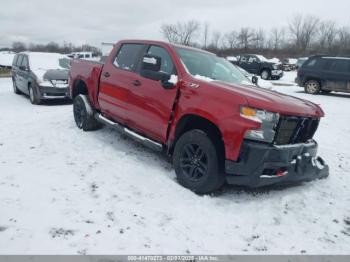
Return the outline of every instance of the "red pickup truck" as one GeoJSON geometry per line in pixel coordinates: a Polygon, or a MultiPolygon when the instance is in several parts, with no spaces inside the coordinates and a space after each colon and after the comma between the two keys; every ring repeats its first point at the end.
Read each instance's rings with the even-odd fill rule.
{"type": "Polygon", "coordinates": [[[104,124],[114,127],[125,134],[156,150],[162,150],[172,157],[175,170],[179,183],[197,193],[208,193],[216,190],[226,183],[255,187],[274,184],[298,182],[327,177],[329,173],[328,165],[317,154],[317,144],[313,137],[323,113],[322,109],[314,103],[257,87],[230,62],[211,53],[198,49],[156,41],[129,40],[117,42],[104,63],[79,60],[72,60],[69,78],[70,97],[74,100],[73,111],[76,125],[85,131],[94,130],[104,124]]]}

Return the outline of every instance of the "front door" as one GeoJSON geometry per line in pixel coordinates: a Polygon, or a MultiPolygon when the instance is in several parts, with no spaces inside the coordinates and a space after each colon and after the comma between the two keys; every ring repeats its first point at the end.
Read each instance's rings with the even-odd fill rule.
{"type": "Polygon", "coordinates": [[[247,63],[246,68],[247,68],[246,70],[251,73],[254,74],[258,74],[259,69],[259,65],[260,61],[259,60],[256,56],[252,55],[248,55],[250,56],[247,56],[247,63]]]}
{"type": "Polygon", "coordinates": [[[21,76],[22,75],[20,71],[20,67],[24,56],[20,54],[17,59],[16,63],[13,68],[13,78],[18,89],[22,91],[23,93],[23,80],[21,76]]]}
{"type": "MultiPolygon", "coordinates": [[[[151,80],[138,75],[133,80],[130,86],[130,91],[128,101],[127,116],[128,126],[135,129],[141,133],[145,133],[150,138],[160,142],[164,143],[166,139],[166,134],[177,91],[176,85],[171,89],[166,89],[162,86],[160,81],[151,80]]],[[[161,71],[171,75],[173,79],[177,79],[176,69],[170,55],[166,49],[160,46],[151,45],[146,52],[147,53],[161,58],[161,71]]]]}
{"type": "Polygon", "coordinates": [[[19,77],[20,75],[20,85],[19,89],[26,94],[29,94],[28,84],[29,82],[29,74],[30,76],[29,69],[29,64],[28,57],[27,55],[23,55],[23,59],[21,63],[18,72],[19,77]]]}

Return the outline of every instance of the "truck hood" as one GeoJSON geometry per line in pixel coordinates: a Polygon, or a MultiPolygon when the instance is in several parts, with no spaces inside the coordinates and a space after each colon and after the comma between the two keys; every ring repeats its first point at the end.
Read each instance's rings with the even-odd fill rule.
{"type": "Polygon", "coordinates": [[[320,117],[324,116],[324,112],[322,110],[318,105],[306,100],[301,99],[274,91],[269,90],[257,87],[249,86],[245,86],[235,85],[217,81],[214,81],[209,84],[213,84],[220,88],[228,89],[237,95],[239,95],[246,99],[248,105],[255,108],[261,109],[272,112],[279,113],[283,115],[297,116],[312,117],[320,117]]]}

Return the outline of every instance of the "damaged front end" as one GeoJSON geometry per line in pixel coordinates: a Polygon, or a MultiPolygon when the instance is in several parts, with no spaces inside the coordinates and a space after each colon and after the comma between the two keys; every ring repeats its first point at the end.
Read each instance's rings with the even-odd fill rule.
{"type": "Polygon", "coordinates": [[[307,143],[281,146],[271,145],[249,141],[245,141],[242,146],[239,161],[235,162],[231,161],[226,161],[225,165],[226,169],[228,183],[233,184],[243,185],[251,187],[257,187],[275,184],[287,184],[324,178],[329,175],[329,168],[325,161],[317,155],[317,150],[318,146],[315,140],[311,140],[307,143]]]}
{"type": "Polygon", "coordinates": [[[317,151],[318,147],[317,143],[313,138],[319,123],[319,118],[280,116],[278,122],[274,129],[274,137],[272,143],[263,143],[265,142],[249,139],[245,139],[241,147],[240,154],[237,161],[232,161],[226,160],[225,167],[228,183],[256,187],[264,186],[274,184],[280,184],[293,183],[323,178],[329,176],[329,167],[321,157],[317,156],[317,151]]]}

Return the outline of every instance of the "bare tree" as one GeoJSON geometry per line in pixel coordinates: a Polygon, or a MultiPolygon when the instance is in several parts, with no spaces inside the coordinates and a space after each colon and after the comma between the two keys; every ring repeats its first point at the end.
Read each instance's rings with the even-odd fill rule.
{"type": "Polygon", "coordinates": [[[60,52],[60,48],[59,44],[58,44],[54,42],[49,42],[46,46],[46,51],[49,52],[60,52]]]}
{"type": "Polygon", "coordinates": [[[266,37],[265,36],[265,31],[261,28],[257,30],[253,33],[253,38],[252,40],[254,44],[255,48],[259,49],[263,49],[265,46],[265,41],[266,37]]]}
{"type": "Polygon", "coordinates": [[[254,33],[252,29],[248,28],[241,28],[239,32],[238,37],[240,47],[245,49],[246,50],[248,49],[251,43],[251,41],[253,37],[254,33]]]}
{"type": "Polygon", "coordinates": [[[341,27],[338,31],[338,35],[337,46],[340,52],[342,53],[345,51],[350,52],[350,28],[348,27],[341,27]]]}
{"type": "Polygon", "coordinates": [[[204,39],[203,38],[204,42],[204,48],[207,48],[208,43],[209,31],[209,23],[206,22],[204,25],[203,37],[204,39]]]}
{"type": "Polygon", "coordinates": [[[177,24],[163,24],[161,28],[161,31],[163,35],[169,42],[181,44],[185,45],[189,45],[193,44],[193,41],[197,34],[200,28],[200,25],[198,21],[192,20],[190,21],[181,23],[181,22],[175,23],[177,24]]]}
{"type": "Polygon", "coordinates": [[[232,31],[224,35],[225,46],[226,46],[230,49],[232,49],[236,47],[237,43],[238,35],[237,37],[237,33],[236,31],[232,31]]]}
{"type": "Polygon", "coordinates": [[[65,41],[63,45],[61,45],[55,42],[50,42],[47,44],[38,44],[30,43],[26,46],[24,43],[20,42],[14,42],[12,45],[12,51],[19,52],[26,50],[38,52],[47,52],[64,53],[64,54],[73,52],[88,51],[92,52],[97,55],[101,55],[102,53],[100,49],[96,47],[86,44],[79,46],[75,46],[71,43],[66,43],[65,41]]]}
{"type": "Polygon", "coordinates": [[[221,33],[218,31],[214,31],[212,35],[212,38],[211,45],[214,49],[218,50],[220,46],[219,45],[221,38],[221,33]]]}
{"type": "Polygon", "coordinates": [[[13,42],[12,46],[12,50],[15,52],[21,52],[26,50],[26,46],[23,42],[15,41],[17,42],[13,42]]]}
{"type": "Polygon", "coordinates": [[[337,33],[336,24],[334,21],[325,21],[321,23],[320,22],[319,31],[318,29],[319,39],[319,44],[321,49],[323,50],[327,49],[330,50],[332,46],[335,39],[337,33]]]}
{"type": "Polygon", "coordinates": [[[277,50],[283,47],[285,40],[285,32],[284,28],[273,28],[270,33],[269,44],[270,48],[276,50],[277,50]]]}
{"type": "Polygon", "coordinates": [[[318,26],[320,19],[312,16],[305,16],[305,17],[299,14],[300,15],[295,15],[290,22],[289,25],[290,32],[295,44],[295,47],[300,50],[304,52],[306,51],[306,50],[309,46],[311,42],[311,41],[317,32],[318,26]]]}

